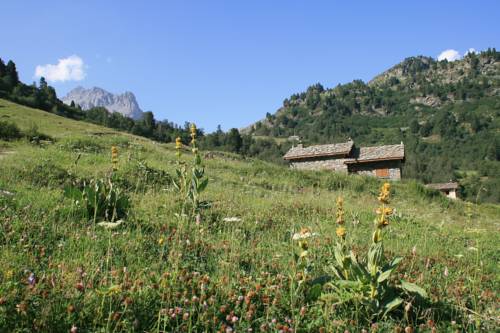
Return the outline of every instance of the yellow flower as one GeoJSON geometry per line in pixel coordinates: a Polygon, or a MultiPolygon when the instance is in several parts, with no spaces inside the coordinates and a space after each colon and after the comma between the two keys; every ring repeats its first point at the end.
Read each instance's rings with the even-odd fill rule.
{"type": "Polygon", "coordinates": [[[113,145],[111,148],[111,161],[113,166],[113,170],[117,170],[118,158],[118,151],[117,147],[113,145]]]}
{"type": "Polygon", "coordinates": [[[388,203],[389,198],[390,194],[390,184],[385,182],[381,189],[378,199],[381,203],[388,203]]]}
{"type": "Polygon", "coordinates": [[[393,209],[389,207],[378,207],[376,211],[377,214],[382,215],[388,216],[392,214],[393,213],[393,209]]]}
{"type": "Polygon", "coordinates": [[[344,216],[343,203],[343,199],[342,197],[338,197],[336,201],[337,202],[336,217],[336,223],[341,225],[344,224],[344,216]]]}
{"type": "Polygon", "coordinates": [[[13,270],[9,270],[5,272],[5,275],[6,279],[10,279],[12,278],[14,274],[13,270]]]}
{"type": "Polygon", "coordinates": [[[192,122],[190,129],[191,136],[193,140],[196,138],[197,129],[195,124],[193,123],[192,122]]]}
{"type": "Polygon", "coordinates": [[[158,241],[158,243],[160,246],[164,244],[165,240],[163,237],[160,237],[158,241]]]}
{"type": "Polygon", "coordinates": [[[182,145],[181,138],[179,137],[176,138],[175,147],[177,150],[181,149],[182,145]]]}
{"type": "Polygon", "coordinates": [[[336,229],[336,233],[339,238],[344,238],[346,234],[346,229],[342,226],[341,226],[336,229]]]}

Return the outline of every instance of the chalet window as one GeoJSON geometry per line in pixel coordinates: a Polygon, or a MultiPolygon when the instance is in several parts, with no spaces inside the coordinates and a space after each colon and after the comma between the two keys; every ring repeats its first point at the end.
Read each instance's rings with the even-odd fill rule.
{"type": "Polygon", "coordinates": [[[385,168],[383,169],[376,169],[375,172],[376,176],[379,177],[384,178],[388,178],[389,176],[389,169],[385,168]]]}

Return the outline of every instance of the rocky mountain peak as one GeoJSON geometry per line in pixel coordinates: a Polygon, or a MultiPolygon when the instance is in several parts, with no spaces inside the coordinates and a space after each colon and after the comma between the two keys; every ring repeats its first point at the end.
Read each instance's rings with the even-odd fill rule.
{"type": "Polygon", "coordinates": [[[142,117],[143,112],[139,106],[134,94],[128,91],[122,94],[113,94],[99,87],[94,87],[87,89],[80,86],[70,91],[67,95],[62,98],[62,101],[67,104],[71,104],[72,101],[83,109],[86,110],[96,107],[104,107],[111,112],[118,112],[125,116],[135,119],[138,119],[142,117]]]}

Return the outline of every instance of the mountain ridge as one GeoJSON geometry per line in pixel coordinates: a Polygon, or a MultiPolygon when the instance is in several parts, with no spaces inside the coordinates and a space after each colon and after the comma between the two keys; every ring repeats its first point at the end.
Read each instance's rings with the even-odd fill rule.
{"type": "Polygon", "coordinates": [[[134,94],[129,91],[119,94],[114,94],[100,87],[94,87],[86,89],[81,86],[78,86],[70,91],[63,97],[61,99],[64,103],[69,105],[73,102],[84,110],[88,110],[95,107],[103,107],[107,109],[111,112],[117,112],[133,119],[141,119],[143,112],[138,103],[134,94]]]}

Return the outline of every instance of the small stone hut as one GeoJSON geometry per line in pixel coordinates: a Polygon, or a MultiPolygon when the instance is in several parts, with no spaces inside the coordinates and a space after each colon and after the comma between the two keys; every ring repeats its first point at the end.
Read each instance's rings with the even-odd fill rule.
{"type": "Polygon", "coordinates": [[[339,172],[370,175],[381,178],[397,180],[401,178],[401,169],[404,162],[404,144],[369,147],[356,147],[353,141],[349,139],[347,142],[304,147],[300,145],[293,147],[284,155],[284,159],[290,162],[291,168],[310,170],[320,170],[324,169],[339,172]]]}
{"type": "Polygon", "coordinates": [[[449,198],[453,199],[457,199],[458,197],[457,195],[458,183],[454,182],[449,182],[447,183],[441,183],[427,184],[426,187],[437,190],[441,192],[449,198]]]}

